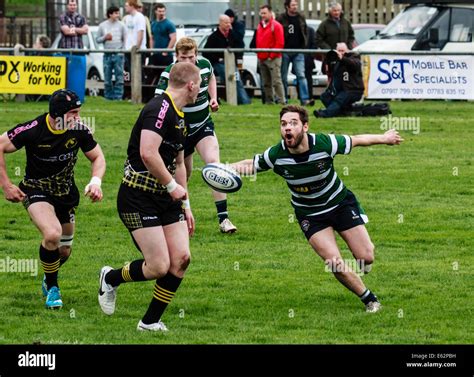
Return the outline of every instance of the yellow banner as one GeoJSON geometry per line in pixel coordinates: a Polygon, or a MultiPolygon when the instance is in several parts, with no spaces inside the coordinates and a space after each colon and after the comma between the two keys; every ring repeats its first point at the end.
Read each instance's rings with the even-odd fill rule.
{"type": "Polygon", "coordinates": [[[48,95],[59,89],[66,88],[66,57],[14,56],[0,56],[0,93],[23,94],[41,94],[48,95]]]}

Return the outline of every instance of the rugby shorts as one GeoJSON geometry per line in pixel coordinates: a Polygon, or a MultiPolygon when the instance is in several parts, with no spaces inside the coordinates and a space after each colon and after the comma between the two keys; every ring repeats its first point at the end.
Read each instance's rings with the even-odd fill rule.
{"type": "Polygon", "coordinates": [[[25,193],[26,197],[23,201],[23,206],[27,209],[31,204],[39,202],[47,202],[53,206],[57,217],[61,225],[62,224],[75,223],[75,212],[79,204],[80,198],[79,191],[75,185],[72,186],[70,192],[66,195],[58,196],[52,195],[42,190],[31,188],[25,186],[20,183],[19,188],[25,193]]]}
{"type": "Polygon", "coordinates": [[[159,193],[151,193],[129,187],[121,183],[117,198],[117,207],[120,218],[127,229],[131,232],[137,229],[160,226],[164,226],[186,220],[184,209],[182,207],[182,201],[173,201],[171,197],[167,192],[159,193]]]}
{"type": "Polygon", "coordinates": [[[339,204],[336,208],[324,214],[313,216],[297,216],[298,221],[305,236],[308,240],[316,233],[326,228],[330,227],[339,232],[347,230],[357,226],[366,224],[368,219],[354,194],[351,191],[347,190],[347,195],[339,204]]]}
{"type": "Polygon", "coordinates": [[[206,137],[211,136],[215,136],[214,125],[213,121],[209,119],[205,124],[201,126],[198,130],[194,131],[188,128],[189,133],[185,140],[184,151],[184,158],[194,153],[195,147],[200,141],[206,137]]]}

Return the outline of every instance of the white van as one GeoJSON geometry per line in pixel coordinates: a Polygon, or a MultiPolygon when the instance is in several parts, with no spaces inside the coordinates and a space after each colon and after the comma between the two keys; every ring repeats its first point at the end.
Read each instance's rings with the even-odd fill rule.
{"type": "Polygon", "coordinates": [[[428,51],[438,51],[460,53],[474,53],[474,42],[473,38],[474,24],[474,0],[394,0],[394,4],[409,4],[406,8],[399,14],[374,38],[358,46],[356,50],[363,52],[381,52],[428,51]]]}

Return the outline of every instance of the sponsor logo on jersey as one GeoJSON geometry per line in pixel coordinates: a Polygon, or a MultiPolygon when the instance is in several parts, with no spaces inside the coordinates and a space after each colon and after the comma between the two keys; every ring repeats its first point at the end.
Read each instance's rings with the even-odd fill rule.
{"type": "Polygon", "coordinates": [[[65,146],[67,149],[71,149],[75,147],[78,143],[78,142],[76,138],[71,138],[73,139],[69,139],[65,144],[65,146]]]}
{"type": "Polygon", "coordinates": [[[156,128],[161,129],[163,125],[164,120],[168,109],[169,107],[170,106],[168,101],[164,100],[162,101],[162,105],[156,122],[155,125],[156,128]]]}
{"type": "Polygon", "coordinates": [[[38,121],[36,120],[31,123],[27,125],[16,127],[13,131],[8,134],[9,139],[12,140],[19,134],[32,128],[38,125],[38,121]]]}
{"type": "Polygon", "coordinates": [[[45,144],[42,144],[38,145],[38,148],[51,148],[51,145],[45,144]]]}

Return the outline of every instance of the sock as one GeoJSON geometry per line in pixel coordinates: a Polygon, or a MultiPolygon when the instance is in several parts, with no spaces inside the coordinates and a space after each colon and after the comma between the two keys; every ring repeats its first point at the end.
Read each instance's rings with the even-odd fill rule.
{"type": "Polygon", "coordinates": [[[144,259],[140,260],[136,260],[128,264],[123,267],[118,269],[112,270],[105,276],[105,282],[115,287],[125,282],[147,281],[143,273],[142,267],[144,259]]]}
{"type": "Polygon", "coordinates": [[[60,267],[59,249],[53,250],[54,251],[48,250],[41,245],[40,246],[39,255],[41,264],[43,268],[45,274],[47,289],[49,289],[54,286],[58,287],[58,283],[57,279],[58,275],[58,271],[60,267]]]}
{"type": "Polygon", "coordinates": [[[182,279],[175,276],[168,272],[163,278],[157,279],[154,287],[154,291],[152,300],[147,311],[142,320],[142,322],[146,324],[150,324],[158,322],[166,308],[174,296],[182,280],[182,279]]]}
{"type": "Polygon", "coordinates": [[[370,302],[377,301],[378,301],[377,297],[368,289],[366,289],[363,294],[359,296],[362,302],[366,305],[370,302]]]}
{"type": "Polygon", "coordinates": [[[227,205],[227,200],[223,200],[221,201],[216,201],[215,203],[217,211],[217,214],[219,222],[220,223],[227,218],[228,218],[227,205]]]}

